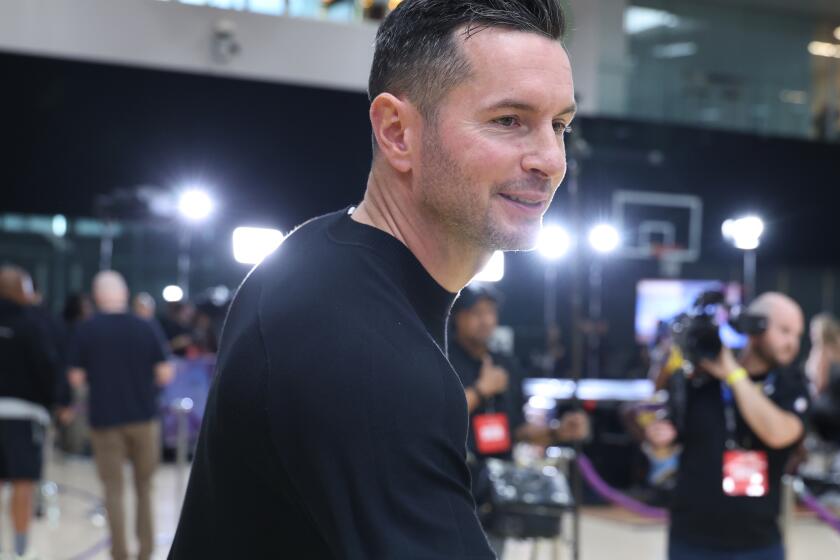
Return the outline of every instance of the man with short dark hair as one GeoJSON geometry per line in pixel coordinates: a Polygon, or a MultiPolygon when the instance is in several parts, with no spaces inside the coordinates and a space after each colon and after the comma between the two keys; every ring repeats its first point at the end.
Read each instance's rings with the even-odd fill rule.
{"type": "Polygon", "coordinates": [[[564,138],[575,110],[570,63],[560,40],[565,22],[556,0],[404,0],[385,20],[378,31],[370,83],[370,117],[376,148],[364,198],[358,207],[311,220],[292,233],[278,250],[253,271],[239,289],[228,316],[186,498],[170,559],[264,557],[287,553],[315,559],[489,559],[494,557],[477,520],[465,458],[467,415],[463,388],[446,358],[446,320],[455,296],[496,251],[533,248],[543,215],[566,171],[564,138]]]}
{"type": "Polygon", "coordinates": [[[503,295],[490,286],[472,284],[462,290],[451,311],[452,337],[449,346],[449,358],[464,387],[470,421],[467,445],[474,497],[494,550],[501,555],[504,538],[492,533],[492,513],[489,481],[486,471],[487,458],[513,460],[513,446],[519,442],[545,446],[583,440],[589,436],[589,419],[582,411],[563,410],[547,424],[527,422],[523,411],[525,402],[522,392],[523,374],[516,358],[490,350],[490,341],[498,325],[498,309],[503,295]]]}
{"type": "Polygon", "coordinates": [[[521,384],[524,378],[516,359],[490,350],[489,342],[498,324],[498,308],[501,296],[495,289],[485,286],[467,286],[461,293],[452,310],[453,339],[449,346],[449,358],[464,387],[468,411],[472,420],[475,416],[489,412],[504,414],[507,418],[508,445],[497,451],[483,451],[478,439],[479,431],[471,424],[468,436],[468,450],[480,460],[490,457],[510,458],[513,444],[520,441],[546,446],[559,443],[585,439],[589,434],[589,424],[587,416],[582,412],[568,412],[555,421],[545,426],[528,423],[523,414],[524,401],[521,384]]]}
{"type": "Polygon", "coordinates": [[[11,514],[14,532],[14,552],[21,557],[26,553],[29,528],[32,516],[34,489],[42,473],[45,432],[50,420],[49,410],[54,402],[58,369],[58,360],[55,347],[41,320],[31,312],[32,282],[27,272],[17,266],[5,265],[0,268],[0,489],[5,481],[12,483],[11,514]]]}
{"type": "Polygon", "coordinates": [[[781,479],[793,449],[804,435],[804,417],[810,405],[803,372],[793,365],[799,352],[805,322],[801,309],[790,297],[777,293],[766,293],[755,300],[747,310],[757,325],[737,361],[729,349],[724,348],[717,359],[699,363],[706,378],[699,377],[689,383],[679,427],[668,421],[657,421],[646,428],[647,439],[656,446],[669,445],[676,440],[682,447],[676,484],[670,506],[669,560],[783,560],[784,551],[777,519],[780,509],[781,479]]]}
{"type": "Polygon", "coordinates": [[[122,276],[115,271],[102,271],[94,277],[92,295],[98,312],[80,325],[75,333],[70,349],[68,376],[72,385],[78,387],[85,383],[89,385],[89,410],[92,446],[98,474],[103,485],[111,537],[111,552],[113,560],[126,560],[128,555],[123,506],[123,468],[126,461],[131,462],[136,500],[136,525],[139,543],[138,560],[150,560],[154,546],[152,499],[152,479],[159,460],[160,447],[157,397],[158,387],[167,384],[173,375],[172,365],[168,363],[163,336],[151,323],[136,316],[129,309],[128,289],[122,276]]]}

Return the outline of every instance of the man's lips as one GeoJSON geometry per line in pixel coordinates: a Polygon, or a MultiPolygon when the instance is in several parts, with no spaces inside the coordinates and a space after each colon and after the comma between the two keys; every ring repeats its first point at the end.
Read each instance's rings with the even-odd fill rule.
{"type": "Polygon", "coordinates": [[[544,206],[547,200],[545,194],[541,193],[498,193],[499,195],[507,200],[532,208],[538,208],[544,206]]]}

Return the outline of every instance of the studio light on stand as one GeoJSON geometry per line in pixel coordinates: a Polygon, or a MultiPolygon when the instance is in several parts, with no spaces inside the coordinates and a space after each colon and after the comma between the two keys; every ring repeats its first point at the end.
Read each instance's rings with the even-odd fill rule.
{"type": "Polygon", "coordinates": [[[588,234],[589,247],[595,253],[590,261],[589,278],[589,329],[587,334],[588,348],[587,373],[589,377],[601,376],[601,365],[600,361],[601,334],[597,330],[602,317],[603,280],[603,259],[615,252],[621,246],[621,237],[619,232],[613,225],[606,223],[600,223],[591,228],[588,234]]]}
{"type": "Polygon", "coordinates": [[[165,301],[169,303],[179,302],[183,300],[184,295],[183,291],[181,287],[176,285],[169,285],[164,288],[162,292],[162,296],[165,301]]]}
{"type": "Polygon", "coordinates": [[[754,215],[749,215],[739,218],[726,220],[722,226],[722,233],[725,240],[732,244],[735,248],[743,251],[743,284],[744,288],[743,301],[746,305],[755,297],[757,270],[757,250],[760,245],[761,238],[765,230],[765,225],[762,219],[754,215]]]}
{"type": "Polygon", "coordinates": [[[572,247],[572,240],[568,231],[558,224],[545,224],[541,230],[537,242],[537,251],[545,262],[544,285],[544,324],[548,337],[559,329],[557,321],[557,285],[558,263],[569,254],[572,247]]]}
{"type": "Polygon", "coordinates": [[[281,245],[285,238],[284,234],[279,230],[270,228],[250,227],[238,227],[233,231],[232,238],[233,254],[236,261],[243,264],[256,265],[281,245]]]}
{"type": "Polygon", "coordinates": [[[181,288],[183,293],[183,299],[189,299],[190,295],[189,279],[191,263],[191,248],[192,228],[196,225],[205,221],[214,213],[216,205],[209,193],[203,188],[199,186],[189,186],[180,191],[177,201],[177,208],[181,221],[179,241],[178,268],[178,284],[181,288]]]}

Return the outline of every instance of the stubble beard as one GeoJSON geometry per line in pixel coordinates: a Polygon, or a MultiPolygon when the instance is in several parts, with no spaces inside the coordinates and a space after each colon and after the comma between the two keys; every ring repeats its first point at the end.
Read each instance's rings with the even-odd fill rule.
{"type": "MultiPolygon", "coordinates": [[[[515,228],[504,224],[501,219],[493,216],[493,199],[485,205],[481,189],[476,188],[473,182],[449,153],[434,130],[427,129],[423,143],[422,164],[423,174],[418,186],[421,201],[426,212],[452,236],[454,241],[491,251],[500,250],[505,251],[528,250],[534,247],[542,220],[529,227],[522,226],[515,228]]],[[[492,193],[500,192],[504,185],[494,185],[492,193]]]]}
{"type": "Polygon", "coordinates": [[[775,353],[767,341],[762,341],[757,347],[757,354],[766,364],[770,370],[772,370],[784,367],[790,364],[784,364],[781,360],[777,358],[777,353],[775,353]]]}

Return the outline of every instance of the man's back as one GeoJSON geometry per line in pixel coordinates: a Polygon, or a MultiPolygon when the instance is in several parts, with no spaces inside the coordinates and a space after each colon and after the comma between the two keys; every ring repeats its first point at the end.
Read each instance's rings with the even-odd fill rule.
{"type": "Polygon", "coordinates": [[[247,554],[260,557],[287,552],[310,558],[493,558],[475,516],[464,455],[467,421],[462,387],[443,354],[445,321],[453,296],[438,285],[400,242],[378,230],[356,223],[345,213],[336,213],[305,224],[248,277],[238,293],[225,325],[216,378],[209,401],[185,504],[170,558],[224,558],[247,554]]]}
{"type": "Polygon", "coordinates": [[[0,299],[0,397],[10,397],[35,403],[47,407],[51,406],[55,395],[55,378],[57,374],[57,357],[53,346],[46,332],[29,309],[5,299],[0,299]]]}
{"type": "Polygon", "coordinates": [[[149,323],[129,313],[101,313],[94,316],[80,325],[74,335],[71,345],[69,361],[72,367],[79,367],[85,370],[90,390],[90,420],[93,427],[102,428],[135,422],[147,421],[155,416],[157,406],[154,367],[166,359],[165,344],[161,334],[149,323]]]}

